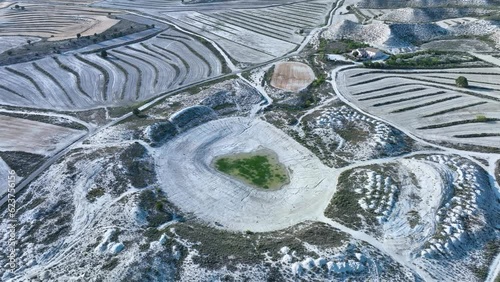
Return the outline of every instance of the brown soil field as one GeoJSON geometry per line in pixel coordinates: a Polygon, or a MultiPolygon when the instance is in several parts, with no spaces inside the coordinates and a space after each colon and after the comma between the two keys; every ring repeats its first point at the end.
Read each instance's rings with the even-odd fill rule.
{"type": "Polygon", "coordinates": [[[315,78],[313,70],[307,65],[303,63],[295,62],[282,62],[276,64],[274,72],[271,81],[271,85],[277,88],[296,92],[301,90],[307,87],[315,78]]]}
{"type": "Polygon", "coordinates": [[[85,133],[82,131],[68,128],[30,120],[1,115],[0,116],[0,124],[2,124],[2,129],[0,135],[0,151],[19,151],[42,155],[46,155],[56,150],[63,145],[77,139],[80,135],[85,133]]]}
{"type": "Polygon", "coordinates": [[[76,34],[80,33],[83,36],[92,35],[95,33],[100,33],[114,26],[119,20],[108,17],[109,12],[116,16],[116,11],[91,8],[82,6],[29,4],[27,5],[21,5],[26,8],[23,10],[13,8],[13,6],[0,8],[0,16],[3,20],[4,25],[0,30],[0,35],[11,35],[32,36],[46,38],[50,41],[56,41],[71,38],[76,38],[76,34]]]}

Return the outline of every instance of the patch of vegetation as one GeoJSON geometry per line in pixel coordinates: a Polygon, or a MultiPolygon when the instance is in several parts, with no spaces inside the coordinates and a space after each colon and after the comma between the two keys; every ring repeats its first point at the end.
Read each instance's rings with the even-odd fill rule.
{"type": "Polygon", "coordinates": [[[260,153],[255,153],[253,154],[240,154],[228,157],[223,157],[216,160],[215,165],[218,170],[232,176],[234,176],[250,184],[260,188],[269,189],[278,188],[289,181],[286,170],[283,165],[279,164],[276,158],[272,158],[271,156],[260,153]]]}
{"type": "Polygon", "coordinates": [[[261,86],[268,85],[270,85],[271,80],[273,76],[275,68],[275,65],[273,65],[266,71],[263,78],[261,82],[261,86]]]}
{"type": "Polygon", "coordinates": [[[320,38],[318,50],[318,54],[339,54],[350,53],[351,51],[356,49],[369,47],[369,44],[364,43],[355,41],[350,39],[345,39],[334,41],[328,40],[324,38],[320,38]]]}
{"type": "Polygon", "coordinates": [[[154,124],[150,126],[150,132],[149,137],[151,140],[151,145],[155,147],[160,146],[170,139],[174,137],[178,132],[176,126],[173,124],[168,120],[164,121],[162,121],[154,124]]]}
{"type": "MultiPolygon", "coordinates": [[[[338,218],[349,226],[353,226],[357,228],[361,228],[362,223],[361,219],[358,215],[365,214],[365,211],[359,206],[358,201],[361,197],[361,195],[358,195],[353,192],[346,189],[339,189],[334,195],[329,205],[325,211],[325,216],[333,218],[338,218]]],[[[341,179],[339,177],[339,184],[341,179]]]]}
{"type": "Polygon", "coordinates": [[[467,78],[463,76],[459,76],[455,81],[455,82],[457,86],[458,87],[463,88],[467,88],[469,86],[467,78]]]}
{"type": "Polygon", "coordinates": [[[233,269],[239,264],[253,265],[262,264],[267,254],[277,260],[282,256],[280,249],[285,246],[289,247],[291,251],[295,251],[297,257],[312,256],[318,256],[304,248],[304,243],[324,247],[338,247],[343,245],[348,241],[348,237],[343,233],[323,223],[302,224],[283,230],[265,233],[254,233],[250,232],[242,233],[238,233],[221,230],[194,223],[189,224],[185,223],[175,225],[175,233],[180,239],[187,240],[194,243],[193,248],[197,250],[200,255],[193,257],[193,261],[203,267],[210,269],[219,269],[226,266],[229,269],[233,269]]]}
{"type": "Polygon", "coordinates": [[[60,237],[65,235],[69,233],[70,229],[70,224],[68,224],[61,226],[57,224],[56,226],[60,227],[56,230],[56,231],[49,234],[41,241],[41,243],[46,244],[50,244],[58,240],[60,237]]]}
{"type": "Polygon", "coordinates": [[[102,265],[101,269],[110,271],[114,269],[119,263],[119,259],[115,257],[116,258],[111,258],[109,261],[102,265]]]}
{"type": "Polygon", "coordinates": [[[135,142],[124,150],[120,155],[120,159],[122,163],[126,170],[126,175],[130,177],[128,177],[132,185],[137,188],[143,188],[155,182],[156,178],[156,173],[154,168],[154,164],[146,149],[142,145],[137,142],[135,142]]]}
{"type": "Polygon", "coordinates": [[[45,38],[37,42],[30,42],[30,44],[12,49],[8,52],[0,53],[0,65],[7,65],[35,60],[39,59],[47,55],[64,53],[68,51],[81,48],[113,38],[124,36],[149,29],[149,26],[124,19],[120,19],[120,21],[111,28],[99,34],[95,34],[91,36],[82,36],[76,39],[77,35],[75,33],[75,38],[55,41],[48,41],[49,38],[45,38]]]}
{"type": "MultiPolygon", "coordinates": [[[[392,178],[397,179],[397,169],[392,165],[379,166],[375,165],[371,165],[360,168],[353,169],[345,171],[338,177],[337,190],[324,213],[328,217],[339,221],[352,228],[361,228],[366,227],[371,228],[378,225],[376,218],[376,214],[370,211],[364,210],[357,202],[366,195],[355,192],[355,189],[360,189],[364,190],[363,186],[366,181],[366,177],[364,173],[368,170],[373,171],[380,175],[389,176],[392,178]]],[[[398,197],[396,193],[394,197],[398,197]]]]}
{"type": "MultiPolygon", "coordinates": [[[[167,222],[172,220],[174,218],[175,210],[172,205],[160,191],[146,190],[141,192],[138,198],[138,207],[146,213],[146,219],[148,222],[150,227],[156,227],[167,222]]],[[[149,238],[155,238],[161,235],[156,228],[148,228],[146,232],[145,236],[149,238]]]]}
{"type": "Polygon", "coordinates": [[[323,84],[326,80],[326,76],[322,73],[312,82],[311,86],[315,88],[318,87],[323,84]]]}
{"type": "Polygon", "coordinates": [[[487,265],[483,265],[479,266],[474,265],[469,267],[470,269],[474,274],[480,281],[485,281],[488,275],[488,267],[487,265]]]}
{"type": "Polygon", "coordinates": [[[487,261],[487,265],[491,265],[489,264],[494,260],[495,256],[499,254],[500,250],[500,240],[492,240],[485,244],[484,248],[484,252],[485,260],[487,261]]]}
{"type": "Polygon", "coordinates": [[[348,140],[348,142],[357,143],[366,142],[368,139],[370,135],[368,131],[362,129],[362,128],[355,126],[355,124],[351,121],[345,125],[345,127],[337,129],[336,133],[340,135],[343,139],[348,140]]]}
{"type": "Polygon", "coordinates": [[[147,103],[147,102],[152,99],[148,99],[148,100],[140,102],[137,103],[129,106],[119,107],[114,107],[108,108],[108,112],[110,117],[113,118],[120,117],[128,113],[133,112],[133,110],[137,108],[137,109],[147,103]]]}
{"type": "Polygon", "coordinates": [[[481,115],[477,115],[476,117],[476,121],[479,122],[485,122],[489,120],[485,117],[487,116],[481,115]]]}
{"type": "MultiPolygon", "coordinates": [[[[411,228],[413,228],[420,223],[420,217],[417,211],[412,210],[407,213],[407,219],[411,228]]],[[[416,183],[418,183],[417,181],[416,183]]]]}
{"type": "Polygon", "coordinates": [[[146,244],[142,244],[139,246],[139,250],[142,252],[146,252],[145,251],[149,250],[150,246],[150,244],[148,243],[144,243],[146,244]]]}
{"type": "Polygon", "coordinates": [[[93,202],[98,198],[104,195],[105,194],[105,190],[103,188],[99,187],[95,187],[89,191],[88,192],[86,196],[86,197],[89,202],[93,202]]]}
{"type": "Polygon", "coordinates": [[[13,170],[15,170],[16,174],[22,177],[25,177],[32,173],[41,163],[45,158],[44,156],[25,152],[17,151],[4,151],[0,152],[0,156],[9,167],[13,170]]]}
{"type": "Polygon", "coordinates": [[[496,162],[495,175],[496,180],[499,185],[500,185],[500,160],[496,162]]]}
{"type": "Polygon", "coordinates": [[[443,68],[458,67],[464,63],[476,62],[480,59],[466,53],[461,52],[445,51],[427,50],[413,53],[407,53],[391,55],[384,63],[374,62],[368,61],[363,63],[365,67],[374,68],[443,68]]]}

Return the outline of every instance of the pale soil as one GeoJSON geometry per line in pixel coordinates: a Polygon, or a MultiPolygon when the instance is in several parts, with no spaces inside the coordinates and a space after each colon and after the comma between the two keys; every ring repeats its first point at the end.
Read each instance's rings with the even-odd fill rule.
{"type": "Polygon", "coordinates": [[[272,78],[271,83],[272,86],[277,88],[296,92],[301,90],[307,87],[315,78],[313,70],[307,65],[303,63],[293,62],[281,62],[276,65],[272,78]]]}
{"type": "Polygon", "coordinates": [[[83,131],[76,130],[44,123],[23,119],[0,115],[0,123],[2,126],[0,137],[0,151],[21,151],[36,154],[47,155],[55,151],[59,148],[76,139],[84,133],[83,131]]]}
{"type": "Polygon", "coordinates": [[[31,39],[31,42],[35,42],[40,41],[40,38],[34,37],[13,36],[0,36],[0,53],[4,52],[10,49],[14,49],[15,48],[23,45],[27,45],[27,41],[31,39]]]}
{"type": "Polygon", "coordinates": [[[335,176],[332,170],[322,164],[320,160],[304,147],[278,129],[263,121],[240,118],[227,118],[210,122],[197,127],[176,138],[154,152],[157,163],[157,173],[161,187],[168,196],[169,200],[186,212],[195,214],[198,218],[209,223],[221,225],[228,229],[242,231],[248,230],[262,232],[284,228],[309,219],[313,219],[320,215],[335,190],[334,180],[335,176]],[[245,153],[263,148],[274,151],[283,165],[288,169],[291,183],[278,190],[268,191],[255,189],[217,171],[211,165],[212,161],[219,156],[230,154],[245,153]]]}
{"type": "Polygon", "coordinates": [[[112,10],[102,10],[91,8],[72,6],[55,6],[49,7],[37,4],[22,5],[27,9],[23,11],[19,10],[4,9],[0,10],[0,15],[3,19],[1,21],[7,25],[0,31],[0,35],[17,36],[32,36],[46,38],[50,41],[57,41],[72,38],[76,38],[76,34],[80,33],[82,36],[93,35],[96,33],[101,33],[115,25],[120,20],[108,18],[107,12],[110,12],[115,15],[120,12],[112,10]]]}
{"type": "Polygon", "coordinates": [[[103,32],[110,28],[119,22],[119,20],[115,19],[108,18],[107,16],[93,16],[93,22],[86,22],[77,24],[73,26],[69,26],[62,32],[53,37],[49,38],[48,41],[55,41],[67,39],[71,38],[75,38],[75,34],[79,33],[83,36],[87,36],[94,35],[94,32],[98,34],[103,32]]]}

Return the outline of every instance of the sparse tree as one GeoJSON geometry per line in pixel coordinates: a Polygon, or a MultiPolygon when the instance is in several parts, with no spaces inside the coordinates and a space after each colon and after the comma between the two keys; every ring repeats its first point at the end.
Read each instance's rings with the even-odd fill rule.
{"type": "Polygon", "coordinates": [[[27,42],[30,46],[31,44],[31,40],[27,40],[27,42]]]}
{"type": "Polygon", "coordinates": [[[151,27],[154,28],[155,28],[155,24],[152,24],[151,27]]]}
{"type": "Polygon", "coordinates": [[[106,50],[101,50],[100,54],[102,58],[106,58],[108,55],[106,50]]]}
{"type": "Polygon", "coordinates": [[[463,76],[459,76],[456,80],[456,83],[457,87],[466,88],[468,87],[468,82],[467,78],[463,76]]]}
{"type": "Polygon", "coordinates": [[[25,10],[25,7],[23,6],[21,6],[21,10],[25,10]]]}
{"type": "Polygon", "coordinates": [[[76,36],[77,38],[78,40],[81,36],[80,32],[79,34],[78,32],[76,36]]]}
{"type": "Polygon", "coordinates": [[[15,9],[19,9],[20,7],[20,6],[16,4],[14,7],[15,9]]]}
{"type": "Polygon", "coordinates": [[[359,56],[359,52],[358,51],[354,51],[353,50],[352,55],[357,58],[359,56]]]}
{"type": "Polygon", "coordinates": [[[141,110],[140,112],[139,108],[134,108],[132,112],[134,115],[140,117],[141,115],[141,110]]]}

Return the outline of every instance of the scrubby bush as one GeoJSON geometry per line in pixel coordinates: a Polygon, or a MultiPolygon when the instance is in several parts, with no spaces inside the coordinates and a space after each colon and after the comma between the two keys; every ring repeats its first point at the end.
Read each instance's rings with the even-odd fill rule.
{"type": "Polygon", "coordinates": [[[467,78],[463,76],[459,76],[456,80],[456,83],[457,87],[466,88],[468,87],[468,82],[467,78]]]}
{"type": "Polygon", "coordinates": [[[314,87],[318,87],[323,84],[326,80],[326,76],[324,74],[320,74],[312,83],[313,88],[314,87]]]}
{"type": "Polygon", "coordinates": [[[482,115],[477,115],[476,117],[476,121],[481,122],[486,122],[488,120],[486,116],[482,115]]]}

